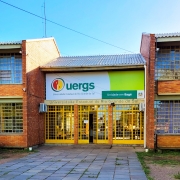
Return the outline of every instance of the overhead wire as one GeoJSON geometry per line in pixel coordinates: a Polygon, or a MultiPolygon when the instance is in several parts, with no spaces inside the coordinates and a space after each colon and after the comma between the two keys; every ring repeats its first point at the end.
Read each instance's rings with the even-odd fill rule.
{"type": "Polygon", "coordinates": [[[9,3],[5,2],[1,0],[0,1],[0,2],[10,6],[12,7],[20,10],[27,13],[39,18],[47,21],[51,23],[62,27],[69,30],[79,34],[95,40],[110,46],[126,51],[130,53],[135,53],[131,51],[120,47],[107,42],[94,37],[81,32],[68,27],[56,22],[49,19],[47,19],[43,17],[31,12],[16,6],[9,3]]]}

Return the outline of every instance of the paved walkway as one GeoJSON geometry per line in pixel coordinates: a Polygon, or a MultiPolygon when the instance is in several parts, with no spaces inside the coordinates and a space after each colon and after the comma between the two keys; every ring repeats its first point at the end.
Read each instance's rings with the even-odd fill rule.
{"type": "Polygon", "coordinates": [[[74,146],[55,146],[45,145],[37,149],[38,151],[37,153],[33,153],[25,157],[0,165],[0,180],[9,180],[7,179],[20,180],[30,179],[33,180],[40,180],[44,179],[49,180],[99,180],[145,180],[147,179],[137,158],[135,151],[143,151],[143,148],[139,147],[134,148],[132,147],[123,147],[115,146],[111,148],[108,146],[93,146],[89,145],[83,146],[84,145],[74,146]]]}

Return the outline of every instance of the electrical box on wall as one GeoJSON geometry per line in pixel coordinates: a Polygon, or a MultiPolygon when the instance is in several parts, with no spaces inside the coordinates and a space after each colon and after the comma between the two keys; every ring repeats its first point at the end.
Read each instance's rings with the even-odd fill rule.
{"type": "Polygon", "coordinates": [[[139,106],[139,111],[145,111],[145,103],[140,103],[139,106]]]}
{"type": "Polygon", "coordinates": [[[44,103],[40,103],[39,109],[39,113],[42,113],[47,112],[47,105],[44,103]]]}

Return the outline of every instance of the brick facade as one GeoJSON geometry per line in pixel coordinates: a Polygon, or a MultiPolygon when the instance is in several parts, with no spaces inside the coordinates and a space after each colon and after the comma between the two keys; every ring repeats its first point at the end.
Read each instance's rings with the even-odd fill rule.
{"type": "Polygon", "coordinates": [[[172,80],[168,81],[158,81],[157,86],[157,94],[160,95],[171,95],[175,94],[174,95],[178,94],[179,96],[180,92],[180,80],[172,80]]]}
{"type": "Polygon", "coordinates": [[[158,135],[157,138],[157,147],[160,148],[168,149],[172,148],[172,149],[176,148],[180,148],[180,136],[174,135],[158,135]]]}
{"type": "Polygon", "coordinates": [[[27,128],[28,126],[27,132],[28,146],[32,146],[37,144],[41,144],[45,142],[45,114],[43,113],[39,113],[39,104],[44,102],[45,98],[45,75],[44,73],[40,71],[39,66],[40,66],[60,56],[56,45],[55,44],[54,39],[50,38],[51,39],[47,38],[47,39],[40,40],[26,41],[26,48],[25,52],[26,56],[26,64],[27,92],[27,99],[28,97],[27,110],[28,119],[27,128]]]}
{"type": "Polygon", "coordinates": [[[142,35],[140,51],[147,63],[146,76],[146,110],[147,108],[146,115],[146,125],[145,123],[146,131],[146,145],[145,143],[146,148],[153,149],[154,149],[154,95],[155,89],[154,91],[155,83],[154,79],[155,71],[155,35],[153,34],[144,34],[142,35]]]}

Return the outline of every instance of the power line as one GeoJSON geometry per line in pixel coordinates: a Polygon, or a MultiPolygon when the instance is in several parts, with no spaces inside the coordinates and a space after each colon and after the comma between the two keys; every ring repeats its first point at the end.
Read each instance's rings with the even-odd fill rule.
{"type": "MultiPolygon", "coordinates": [[[[62,27],[69,30],[82,35],[95,40],[100,42],[111,46],[131,53],[135,53],[133,52],[120,47],[104,41],[88,35],[73,29],[65,26],[63,25],[48,19],[47,20],[45,15],[45,17],[42,17],[38,15],[33,13],[26,10],[13,5],[8,3],[1,0],[0,1],[1,2],[5,4],[15,8],[22,11],[32,15],[41,19],[45,20],[45,24],[46,22],[47,21],[54,24],[62,27]]],[[[46,36],[46,31],[45,34],[46,36]]]]}

